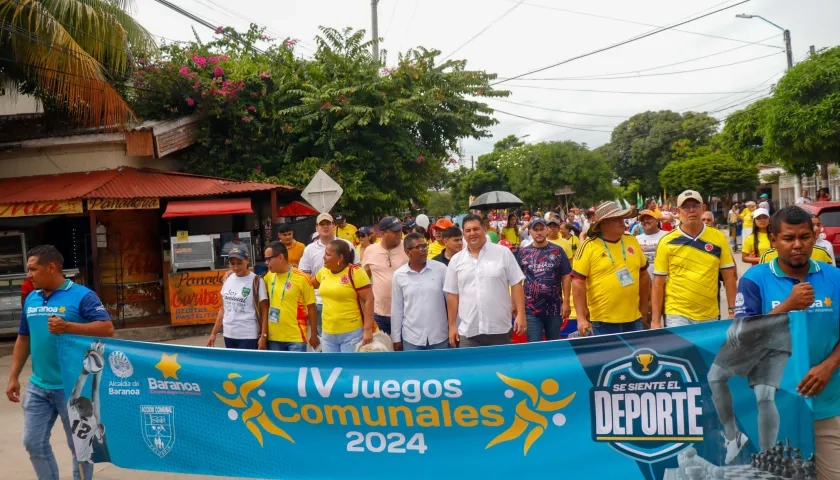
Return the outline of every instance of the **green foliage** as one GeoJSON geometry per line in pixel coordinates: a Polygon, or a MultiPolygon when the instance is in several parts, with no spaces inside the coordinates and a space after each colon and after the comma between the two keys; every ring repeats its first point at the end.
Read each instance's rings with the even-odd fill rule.
{"type": "Polygon", "coordinates": [[[547,206],[556,203],[554,192],[569,185],[575,192],[571,200],[583,204],[591,204],[607,198],[611,198],[614,192],[611,183],[614,174],[607,162],[599,153],[589,150],[585,145],[569,141],[532,144],[512,149],[501,153],[499,164],[500,171],[509,181],[512,192],[521,198],[526,204],[547,206]]]}
{"type": "Polygon", "coordinates": [[[355,215],[383,213],[407,207],[411,198],[422,203],[427,198],[429,186],[443,183],[446,165],[460,138],[489,136],[487,129],[496,123],[488,106],[467,96],[506,96],[508,92],[493,90],[489,85],[496,75],[466,70],[464,61],[438,61],[439,51],[419,48],[399,55],[395,68],[384,68],[371,58],[364,31],[322,29],[312,61],[294,57],[294,40],[288,39],[260,54],[252,46],[262,38],[262,31],[253,27],[245,35],[226,28],[221,39],[205,44],[166,45],[163,49],[164,55],[142,65],[141,90],[133,97],[134,105],[147,119],[195,113],[203,116],[197,144],[186,156],[189,171],[233,178],[248,178],[257,170],[281,182],[303,188],[320,167],[342,185],[344,193],[337,208],[355,215]]]}
{"type": "Polygon", "coordinates": [[[756,166],[740,162],[728,154],[722,153],[714,153],[693,157],[668,164],[659,175],[660,182],[668,191],[677,192],[689,189],[698,191],[705,197],[712,196],[721,197],[727,205],[731,194],[744,191],[753,191],[758,185],[758,170],[756,166]]]}
{"type": "Polygon", "coordinates": [[[672,147],[679,140],[686,140],[685,146],[696,148],[709,144],[710,139],[716,131],[717,120],[704,113],[687,112],[683,114],[671,111],[648,112],[635,115],[618,125],[612,132],[610,143],[598,149],[612,165],[621,184],[626,185],[633,181],[639,181],[643,195],[654,195],[662,191],[659,179],[659,172],[674,159],[672,147]]]}
{"type": "Polygon", "coordinates": [[[765,139],[779,155],[780,163],[788,172],[801,175],[814,175],[819,166],[837,161],[840,144],[840,46],[817,53],[790,69],[776,86],[772,102],[766,112],[765,139]]]}
{"type": "Polygon", "coordinates": [[[437,217],[451,215],[459,213],[461,210],[456,209],[456,205],[449,191],[433,191],[428,194],[428,199],[426,203],[426,215],[437,217]]]}
{"type": "Polygon", "coordinates": [[[764,131],[766,114],[773,102],[773,98],[766,98],[755,102],[729,116],[721,133],[721,142],[725,150],[737,160],[753,165],[760,164],[775,164],[777,159],[766,144],[764,131]]]}

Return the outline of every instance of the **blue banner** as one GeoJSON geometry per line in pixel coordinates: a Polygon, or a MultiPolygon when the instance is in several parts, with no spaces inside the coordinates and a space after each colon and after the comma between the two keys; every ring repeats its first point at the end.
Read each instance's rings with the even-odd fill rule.
{"type": "Polygon", "coordinates": [[[78,425],[73,425],[77,455],[84,460],[109,461],[123,468],[260,478],[307,479],[433,478],[466,475],[487,479],[509,479],[525,473],[533,477],[649,479],[766,478],[761,472],[812,470],[806,459],[814,450],[812,415],[808,401],[797,395],[796,386],[808,371],[807,318],[804,312],[608,336],[510,346],[439,351],[357,354],[311,354],[214,349],[61,335],[59,345],[64,384],[78,425]],[[781,419],[776,426],[758,418],[757,397],[769,389],[781,419]],[[768,451],[758,456],[762,443],[768,451]]]}

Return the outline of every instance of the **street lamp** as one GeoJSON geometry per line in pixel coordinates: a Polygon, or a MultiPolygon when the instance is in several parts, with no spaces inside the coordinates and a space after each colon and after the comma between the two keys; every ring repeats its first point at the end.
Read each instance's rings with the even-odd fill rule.
{"type": "Polygon", "coordinates": [[[757,18],[783,31],[787,61],[787,68],[790,69],[793,65],[793,61],[791,45],[791,40],[790,31],[770,21],[763,17],[758,15],[742,14],[737,14],[736,18],[748,19],[757,18]]]}

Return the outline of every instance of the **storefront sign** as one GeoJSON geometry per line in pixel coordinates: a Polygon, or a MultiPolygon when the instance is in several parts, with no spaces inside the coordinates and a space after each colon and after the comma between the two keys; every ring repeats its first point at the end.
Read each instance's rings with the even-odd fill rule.
{"type": "Polygon", "coordinates": [[[79,213],[83,213],[82,200],[79,199],[69,200],[34,202],[4,203],[0,204],[0,218],[49,215],[58,215],[79,213]]]}
{"type": "Polygon", "coordinates": [[[188,231],[184,230],[178,230],[176,234],[176,238],[178,242],[188,242],[189,238],[189,236],[188,231]]]}
{"type": "MultiPolygon", "coordinates": [[[[364,354],[285,353],[213,348],[59,335],[57,340],[64,390],[68,399],[91,399],[98,412],[87,420],[93,433],[104,429],[108,434],[91,438],[77,458],[111,462],[118,467],[153,471],[256,478],[351,480],[394,477],[403,480],[470,477],[492,480],[535,478],[651,480],[714,479],[780,479],[796,461],[814,479],[813,462],[805,461],[814,451],[813,416],[807,399],[795,390],[809,369],[810,339],[826,333],[822,327],[809,336],[812,319],[803,312],[784,314],[614,335],[502,347],[364,354]],[[723,422],[735,426],[743,444],[728,457],[723,422]],[[441,474],[446,465],[466,465],[464,474],[441,474]],[[768,396],[757,397],[749,382],[764,382],[768,396]],[[758,411],[767,407],[779,412],[767,419],[758,411]],[[770,446],[756,463],[761,441],[770,446]]],[[[829,352],[813,351],[822,359],[829,352]]]]}
{"type": "Polygon", "coordinates": [[[229,270],[220,270],[216,271],[184,272],[169,274],[169,286],[171,321],[172,325],[206,324],[213,323],[219,310],[222,306],[221,288],[226,274],[229,270]]]}
{"type": "Polygon", "coordinates": [[[149,209],[156,209],[160,208],[160,203],[159,198],[149,197],[145,198],[103,198],[87,199],[88,210],[126,210],[149,209]]]}

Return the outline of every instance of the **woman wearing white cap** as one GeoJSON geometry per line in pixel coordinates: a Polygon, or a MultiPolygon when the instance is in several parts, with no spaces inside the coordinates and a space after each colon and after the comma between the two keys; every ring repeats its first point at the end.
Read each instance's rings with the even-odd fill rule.
{"type": "Polygon", "coordinates": [[[755,265],[759,263],[762,255],[772,247],[769,237],[769,232],[770,216],[768,210],[759,207],[752,212],[752,218],[754,222],[754,229],[748,236],[744,238],[742,249],[742,258],[743,262],[755,265]]]}

